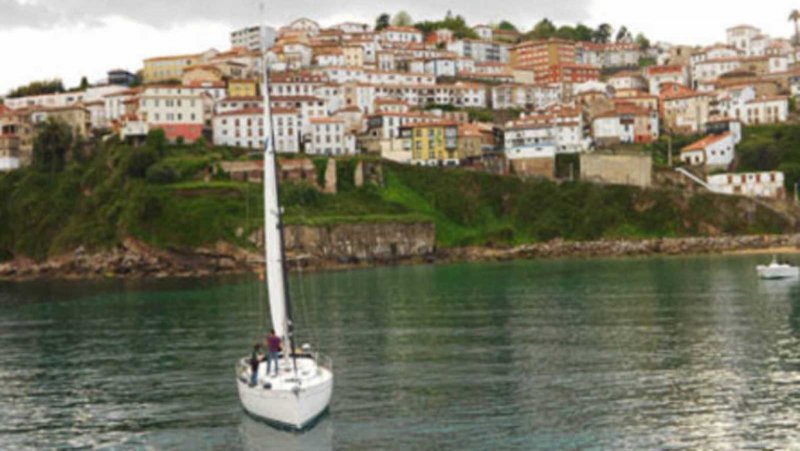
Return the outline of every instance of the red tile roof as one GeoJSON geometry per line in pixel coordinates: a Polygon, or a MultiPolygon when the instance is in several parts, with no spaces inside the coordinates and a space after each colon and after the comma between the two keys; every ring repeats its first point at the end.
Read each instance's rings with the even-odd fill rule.
{"type": "Polygon", "coordinates": [[[705,150],[709,146],[716,143],[721,141],[731,136],[731,132],[727,132],[719,135],[710,135],[687,146],[682,149],[682,152],[696,151],[705,150]]]}

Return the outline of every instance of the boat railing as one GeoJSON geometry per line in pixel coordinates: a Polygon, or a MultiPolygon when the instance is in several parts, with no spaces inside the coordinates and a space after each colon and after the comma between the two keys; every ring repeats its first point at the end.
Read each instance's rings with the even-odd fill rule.
{"type": "Polygon", "coordinates": [[[333,372],[333,360],[329,356],[319,353],[315,353],[314,357],[318,367],[321,367],[333,372]]]}
{"type": "Polygon", "coordinates": [[[250,362],[249,364],[250,358],[246,357],[239,360],[237,364],[235,369],[237,378],[241,379],[245,383],[249,382],[248,375],[249,370],[250,372],[250,362]]]}

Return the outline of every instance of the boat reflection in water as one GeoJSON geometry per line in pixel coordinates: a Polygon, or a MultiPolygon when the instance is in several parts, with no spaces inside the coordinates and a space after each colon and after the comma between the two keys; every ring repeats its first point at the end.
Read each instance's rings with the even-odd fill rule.
{"type": "Polygon", "coordinates": [[[243,412],[239,431],[244,449],[248,451],[271,451],[275,450],[288,451],[322,451],[333,450],[333,423],[325,416],[312,428],[302,433],[291,432],[265,426],[265,423],[243,412]]]}

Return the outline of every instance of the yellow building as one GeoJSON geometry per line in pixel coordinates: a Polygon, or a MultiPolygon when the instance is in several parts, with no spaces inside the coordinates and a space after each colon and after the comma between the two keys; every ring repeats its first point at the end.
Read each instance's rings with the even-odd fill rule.
{"type": "Polygon", "coordinates": [[[364,48],[360,45],[346,45],[341,47],[346,65],[349,67],[364,67],[364,48]]]}
{"type": "Polygon", "coordinates": [[[410,148],[412,155],[412,164],[429,165],[455,165],[459,164],[458,151],[458,136],[459,128],[456,122],[432,122],[407,125],[400,128],[400,134],[410,148]]]}
{"type": "Polygon", "coordinates": [[[47,108],[40,108],[33,111],[31,115],[32,122],[36,125],[42,124],[49,120],[61,121],[69,126],[75,136],[84,138],[88,137],[91,131],[91,113],[81,104],[75,104],[61,107],[47,108]]]}
{"type": "Polygon", "coordinates": [[[203,63],[202,53],[192,55],[184,55],[168,56],[151,58],[144,60],[143,77],[143,82],[149,84],[170,81],[181,80],[185,69],[190,67],[199,65],[203,63]]]}
{"type": "Polygon", "coordinates": [[[232,79],[228,81],[227,92],[227,96],[230,98],[255,97],[259,96],[259,84],[257,80],[253,79],[232,79]]]}

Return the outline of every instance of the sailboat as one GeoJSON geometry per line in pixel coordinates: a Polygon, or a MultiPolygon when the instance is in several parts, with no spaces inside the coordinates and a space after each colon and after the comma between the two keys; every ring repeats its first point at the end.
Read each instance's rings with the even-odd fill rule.
{"type": "Polygon", "coordinates": [[[265,140],[263,174],[264,192],[266,282],[273,329],[283,345],[278,374],[273,375],[267,374],[266,361],[258,365],[256,384],[251,384],[250,357],[242,358],[237,365],[237,382],[239,396],[244,409],[253,416],[277,427],[295,430],[303,430],[312,426],[328,410],[333,388],[332,362],[306,345],[299,349],[295,347],[294,328],[286,267],[283,231],[282,211],[279,204],[279,187],[276,152],[272,128],[269,82],[269,72],[265,61],[264,78],[264,121],[265,140]]]}

